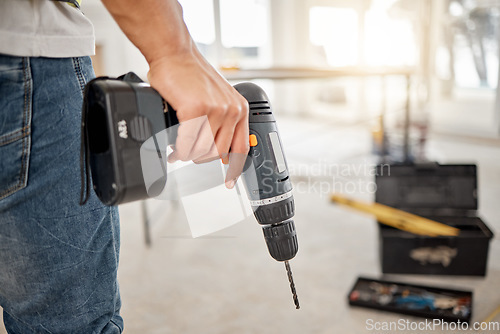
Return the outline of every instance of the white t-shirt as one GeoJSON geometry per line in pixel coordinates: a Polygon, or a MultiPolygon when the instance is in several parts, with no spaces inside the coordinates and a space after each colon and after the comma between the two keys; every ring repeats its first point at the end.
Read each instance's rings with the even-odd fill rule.
{"type": "Polygon", "coordinates": [[[86,18],[80,10],[67,4],[68,3],[46,0],[0,0],[0,53],[15,56],[48,57],[72,57],[93,55],[95,51],[94,29],[90,20],[86,18]]]}

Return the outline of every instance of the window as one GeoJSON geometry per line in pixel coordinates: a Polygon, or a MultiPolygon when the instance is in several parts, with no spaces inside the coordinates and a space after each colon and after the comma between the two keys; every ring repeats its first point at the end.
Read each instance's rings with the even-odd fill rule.
{"type": "Polygon", "coordinates": [[[215,36],[214,12],[212,0],[179,0],[183,8],[184,19],[192,37],[195,42],[208,45],[214,43],[216,36],[215,36]]]}
{"type": "Polygon", "coordinates": [[[180,0],[184,13],[184,19],[193,38],[201,51],[213,64],[232,67],[256,66],[269,61],[270,57],[269,39],[269,0],[180,0]],[[213,15],[216,8],[220,10],[219,15],[213,15]],[[217,29],[220,25],[219,36],[217,29]]]}
{"type": "Polygon", "coordinates": [[[265,45],[268,39],[268,20],[267,1],[261,0],[220,0],[221,24],[221,37],[223,46],[227,48],[238,47],[257,47],[265,45]]]}
{"type": "Polygon", "coordinates": [[[408,17],[401,13],[400,15],[389,13],[394,1],[379,0],[374,2],[370,10],[366,13],[365,20],[364,56],[367,65],[380,66],[409,66],[416,65],[418,52],[412,23],[408,17]]]}
{"type": "Polygon", "coordinates": [[[358,40],[358,14],[354,9],[346,8],[322,7],[317,6],[310,9],[310,39],[312,44],[318,46],[322,46],[326,54],[328,64],[332,66],[337,66],[356,65],[358,61],[358,52],[357,48],[358,40]]]}

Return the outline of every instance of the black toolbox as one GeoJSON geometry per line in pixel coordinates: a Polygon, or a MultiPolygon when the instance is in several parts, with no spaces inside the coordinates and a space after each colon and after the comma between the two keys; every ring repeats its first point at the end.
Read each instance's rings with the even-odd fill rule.
{"type": "Polygon", "coordinates": [[[375,179],[377,188],[374,201],[419,215],[460,229],[459,235],[451,237],[446,236],[434,237],[421,236],[381,224],[379,224],[379,242],[382,273],[446,275],[467,275],[486,276],[489,242],[494,234],[477,215],[477,165],[442,165],[435,163],[422,163],[420,164],[390,165],[378,165],[375,179]]]}

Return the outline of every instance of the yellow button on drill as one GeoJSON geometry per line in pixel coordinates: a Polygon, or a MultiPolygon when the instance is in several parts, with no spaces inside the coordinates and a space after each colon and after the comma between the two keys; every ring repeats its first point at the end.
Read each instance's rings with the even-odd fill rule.
{"type": "Polygon", "coordinates": [[[253,147],[257,146],[258,143],[256,135],[252,134],[249,137],[249,144],[252,148],[253,147]]]}

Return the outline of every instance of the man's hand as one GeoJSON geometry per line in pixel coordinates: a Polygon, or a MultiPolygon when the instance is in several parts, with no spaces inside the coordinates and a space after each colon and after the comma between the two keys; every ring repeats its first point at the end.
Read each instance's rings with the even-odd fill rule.
{"type": "Polygon", "coordinates": [[[170,163],[177,160],[200,162],[210,161],[219,158],[225,160],[229,158],[229,168],[226,183],[231,189],[234,184],[233,180],[239,176],[243,167],[244,161],[240,156],[246,156],[249,148],[248,105],[247,101],[224,79],[207,63],[193,46],[193,54],[186,55],[172,56],[151,63],[148,77],[152,86],[162,95],[177,112],[177,116],[181,124],[178,131],[178,135],[174,151],[169,158],[170,163]]]}
{"type": "Polygon", "coordinates": [[[182,9],[176,0],[103,0],[103,2],[127,36],[140,50],[146,58],[150,66],[148,77],[151,84],[177,112],[177,116],[181,124],[178,131],[178,135],[174,151],[169,158],[170,162],[178,160],[186,161],[203,162],[219,158],[230,162],[226,178],[226,186],[231,189],[242,170],[249,148],[248,103],[200,54],[191,38],[182,18],[182,9]]]}

